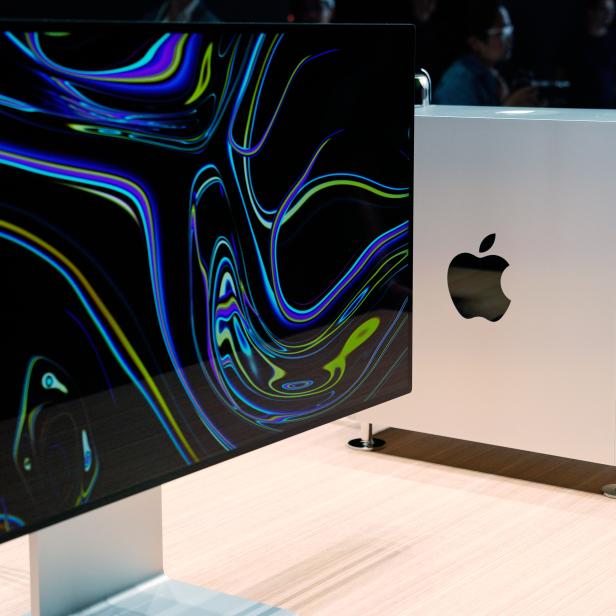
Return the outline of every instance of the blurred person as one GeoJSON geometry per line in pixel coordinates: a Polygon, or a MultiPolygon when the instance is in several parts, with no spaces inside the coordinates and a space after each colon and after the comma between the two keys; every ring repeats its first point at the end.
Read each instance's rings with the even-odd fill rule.
{"type": "Polygon", "coordinates": [[[145,18],[149,20],[167,22],[219,22],[218,18],[209,10],[203,0],[167,0],[160,5],[158,9],[149,13],[145,18]]]}
{"type": "Polygon", "coordinates": [[[572,84],[571,104],[576,107],[591,108],[614,108],[616,104],[616,36],[611,27],[616,15],[615,0],[586,0],[582,19],[583,29],[570,45],[569,62],[569,72],[572,84]]]}
{"type": "Polygon", "coordinates": [[[434,14],[438,5],[438,0],[410,0],[411,16],[415,25],[419,27],[420,26],[429,23],[434,14]]]}
{"type": "Polygon", "coordinates": [[[443,42],[446,37],[435,21],[434,17],[439,4],[438,0],[409,0],[410,20],[416,27],[416,69],[426,69],[430,75],[433,81],[440,77],[446,65],[443,55],[445,48],[443,42]]]}
{"type": "Polygon", "coordinates": [[[605,36],[609,33],[609,29],[613,22],[616,14],[614,0],[587,0],[586,4],[587,12],[587,31],[590,37],[601,38],[605,36]]]}
{"type": "Polygon", "coordinates": [[[500,0],[471,0],[468,7],[465,28],[465,41],[468,51],[451,65],[444,74],[434,94],[434,102],[438,104],[506,106],[537,106],[541,104],[537,89],[531,86],[522,87],[512,92],[496,66],[510,59],[512,54],[514,29],[509,12],[500,0]]]}
{"type": "Polygon", "coordinates": [[[329,23],[333,20],[336,6],[335,0],[291,0],[287,20],[289,23],[296,22],[329,23]]]}
{"type": "Polygon", "coordinates": [[[414,3],[409,0],[374,0],[370,1],[348,0],[336,0],[335,21],[343,23],[412,23],[412,5],[414,3]]]}

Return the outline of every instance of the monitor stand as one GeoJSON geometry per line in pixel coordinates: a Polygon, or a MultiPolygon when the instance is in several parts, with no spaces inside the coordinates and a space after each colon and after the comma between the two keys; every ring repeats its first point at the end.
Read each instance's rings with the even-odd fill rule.
{"type": "Polygon", "coordinates": [[[167,578],[163,572],[162,521],[162,490],[158,487],[81,515],[30,535],[31,596],[32,616],[64,616],[78,614],[85,616],[206,616],[292,616],[288,611],[209,590],[167,578]]]}

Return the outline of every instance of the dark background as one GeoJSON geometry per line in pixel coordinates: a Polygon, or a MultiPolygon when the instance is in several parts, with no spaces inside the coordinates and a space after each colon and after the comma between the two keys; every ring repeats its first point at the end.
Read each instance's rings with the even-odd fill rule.
{"type": "MultiPolygon", "coordinates": [[[[91,0],[80,2],[73,0],[64,0],[56,2],[51,2],[47,0],[33,0],[24,2],[11,0],[1,3],[0,10],[0,16],[14,18],[56,18],[60,19],[71,18],[96,19],[138,19],[162,3],[153,0],[132,0],[128,2],[120,0],[111,0],[101,1],[91,0]]],[[[216,15],[225,20],[238,19],[261,21],[277,21],[286,20],[288,9],[288,0],[211,0],[207,5],[216,15]]]]}
{"type": "MultiPolygon", "coordinates": [[[[503,3],[508,7],[515,27],[513,59],[504,67],[503,74],[515,86],[515,73],[522,71],[538,79],[558,80],[561,67],[583,20],[584,0],[507,0],[503,3]]],[[[90,1],[62,0],[53,3],[46,0],[11,0],[0,5],[0,18],[111,19],[142,19],[156,10],[162,4],[161,0],[120,0],[90,1]]],[[[464,20],[466,0],[440,0],[432,20],[438,31],[436,51],[427,63],[435,86],[445,70],[465,49],[460,25],[464,20]]],[[[290,0],[208,0],[205,5],[222,21],[247,21],[280,22],[288,20],[290,0]]],[[[337,0],[337,14],[347,20],[348,14],[360,21],[412,21],[410,4],[402,0],[381,0],[374,2],[351,0],[337,0]]],[[[422,59],[421,39],[419,35],[418,58],[422,59]]]]}
{"type": "MultiPolygon", "coordinates": [[[[516,29],[516,39],[514,51],[514,62],[537,67],[539,71],[544,70],[559,58],[568,39],[575,31],[580,19],[581,0],[508,0],[506,4],[510,10],[516,29]]],[[[156,0],[114,0],[79,2],[75,0],[64,0],[56,2],[45,0],[16,1],[12,0],[0,5],[0,17],[9,18],[101,19],[139,19],[161,4],[156,0]]],[[[289,0],[209,0],[207,5],[221,20],[286,21],[289,10],[289,0]]],[[[441,0],[435,18],[451,23],[451,36],[455,39],[455,24],[464,11],[464,2],[460,0],[441,0]]],[[[399,19],[404,4],[402,0],[393,3],[381,0],[378,4],[384,19],[391,15],[399,19]]],[[[344,0],[338,0],[340,7],[344,7],[344,0]]],[[[453,45],[455,41],[450,39],[449,44],[453,45]]]]}

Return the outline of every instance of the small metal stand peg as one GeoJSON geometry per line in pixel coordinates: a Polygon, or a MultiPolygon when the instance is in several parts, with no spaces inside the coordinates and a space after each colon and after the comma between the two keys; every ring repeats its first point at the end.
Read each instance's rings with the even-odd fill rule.
{"type": "Polygon", "coordinates": [[[374,451],[379,450],[386,446],[386,442],[382,439],[374,438],[372,434],[372,423],[361,423],[361,437],[351,440],[347,443],[350,448],[361,451],[374,451]]]}
{"type": "Polygon", "coordinates": [[[603,495],[609,498],[615,498],[616,500],[616,484],[607,484],[602,487],[603,495]]]}

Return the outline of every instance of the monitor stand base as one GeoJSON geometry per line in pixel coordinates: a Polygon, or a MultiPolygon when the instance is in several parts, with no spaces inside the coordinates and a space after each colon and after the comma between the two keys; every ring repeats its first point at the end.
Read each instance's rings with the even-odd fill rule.
{"type": "Polygon", "coordinates": [[[171,579],[162,574],[154,578],[82,610],[71,612],[69,616],[212,616],[219,615],[230,616],[276,616],[291,615],[291,613],[281,609],[257,603],[171,579]]]}
{"type": "Polygon", "coordinates": [[[213,616],[217,615],[242,616],[292,616],[288,611],[202,588],[168,578],[163,572],[162,553],[162,507],[161,488],[158,487],[81,515],[30,535],[31,596],[32,616],[172,616],[213,616]]]}

